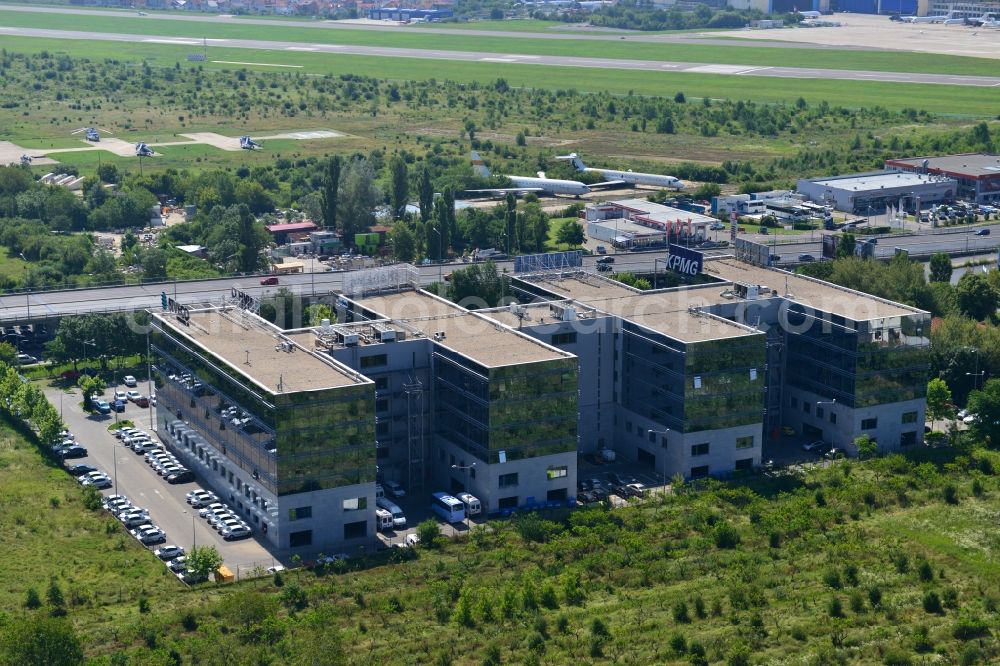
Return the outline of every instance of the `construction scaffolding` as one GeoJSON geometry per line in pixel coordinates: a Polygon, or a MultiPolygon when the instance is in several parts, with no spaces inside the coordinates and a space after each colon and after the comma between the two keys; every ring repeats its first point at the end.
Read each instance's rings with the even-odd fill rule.
{"type": "Polygon", "coordinates": [[[344,274],[343,285],[343,294],[353,298],[361,298],[386,291],[398,291],[405,287],[420,289],[420,276],[419,269],[411,264],[398,264],[396,265],[348,272],[344,274]]]}

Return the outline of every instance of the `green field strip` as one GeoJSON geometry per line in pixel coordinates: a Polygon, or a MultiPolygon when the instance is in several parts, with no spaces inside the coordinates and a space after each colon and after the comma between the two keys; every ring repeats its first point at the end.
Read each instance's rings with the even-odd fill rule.
{"type": "Polygon", "coordinates": [[[756,66],[788,66],[839,69],[995,76],[999,66],[995,60],[919,53],[845,50],[829,50],[685,44],[641,44],[618,41],[605,42],[455,35],[427,34],[414,31],[395,33],[376,31],[338,30],[230,23],[220,23],[161,20],[151,21],[143,17],[113,17],[11,12],[1,12],[0,25],[10,27],[76,30],[136,35],[136,42],[148,38],[236,39],[431,49],[485,53],[568,56],[693,62],[711,64],[744,64],[756,66]]]}

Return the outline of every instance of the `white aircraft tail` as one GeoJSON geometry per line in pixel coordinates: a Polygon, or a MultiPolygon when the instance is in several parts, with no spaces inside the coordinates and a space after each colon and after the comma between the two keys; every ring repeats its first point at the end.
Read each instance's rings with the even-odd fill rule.
{"type": "Polygon", "coordinates": [[[491,172],[486,165],[477,151],[473,150],[471,153],[471,160],[474,171],[479,175],[488,179],[491,175],[491,172]]]}
{"type": "Polygon", "coordinates": [[[580,157],[575,152],[568,155],[560,156],[556,156],[555,159],[560,160],[566,160],[570,161],[575,169],[580,172],[585,171],[586,167],[584,163],[580,157]]]}

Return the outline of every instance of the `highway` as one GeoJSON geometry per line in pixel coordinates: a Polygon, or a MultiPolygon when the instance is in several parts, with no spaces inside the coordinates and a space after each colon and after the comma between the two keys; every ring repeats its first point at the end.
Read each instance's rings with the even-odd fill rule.
{"type": "MultiPolygon", "coordinates": [[[[302,42],[241,39],[207,39],[207,44],[214,48],[272,51],[309,52],[334,55],[354,55],[385,58],[408,58],[481,63],[534,65],[615,70],[629,70],[758,77],[794,78],[828,80],[867,81],[981,87],[1000,87],[1000,76],[968,76],[962,75],[762,66],[750,64],[713,64],[651,60],[477,52],[337,44],[309,44],[302,42]]],[[[0,27],[0,34],[36,38],[178,45],[202,48],[203,40],[198,38],[158,35],[154,37],[119,33],[31,28],[0,27]]],[[[278,63],[264,61],[260,63],[212,60],[219,63],[250,65],[256,64],[286,66],[278,63]]]]}
{"type": "MultiPolygon", "coordinates": [[[[257,297],[284,288],[298,295],[340,293],[347,271],[294,274],[279,277],[280,284],[275,286],[261,286],[259,276],[69,290],[10,293],[0,296],[0,322],[26,322],[30,319],[35,320],[66,315],[160,308],[162,291],[183,304],[218,303],[231,294],[231,288],[236,287],[257,297]]],[[[878,257],[891,257],[896,247],[905,249],[915,257],[925,257],[935,252],[970,254],[995,253],[1000,239],[1000,223],[931,234],[896,236],[879,239],[876,251],[878,257]],[[977,236],[973,233],[981,229],[990,229],[990,236],[977,236]]],[[[772,253],[782,257],[781,263],[796,262],[799,254],[810,254],[818,259],[821,255],[821,234],[816,233],[813,239],[775,244],[772,253]]],[[[655,258],[661,256],[660,252],[615,253],[615,270],[653,271],[655,258]]],[[[444,273],[465,267],[460,263],[418,267],[421,284],[426,285],[439,280],[444,273]]],[[[762,243],[779,240],[778,236],[752,235],[750,239],[762,243]]],[[[500,270],[513,271],[512,261],[497,262],[500,270]]],[[[593,269],[596,257],[584,257],[584,268],[593,269]]],[[[708,250],[707,255],[731,254],[732,249],[708,250]]],[[[718,238],[725,238],[726,234],[719,231],[718,238]]]]}

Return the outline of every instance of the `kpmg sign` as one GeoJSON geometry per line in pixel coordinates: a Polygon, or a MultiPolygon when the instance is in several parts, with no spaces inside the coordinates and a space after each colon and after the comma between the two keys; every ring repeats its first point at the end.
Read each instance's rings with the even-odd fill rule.
{"type": "Polygon", "coordinates": [[[695,276],[701,273],[703,268],[703,254],[676,244],[669,244],[669,253],[666,262],[667,268],[679,273],[690,276],[695,276]]]}

